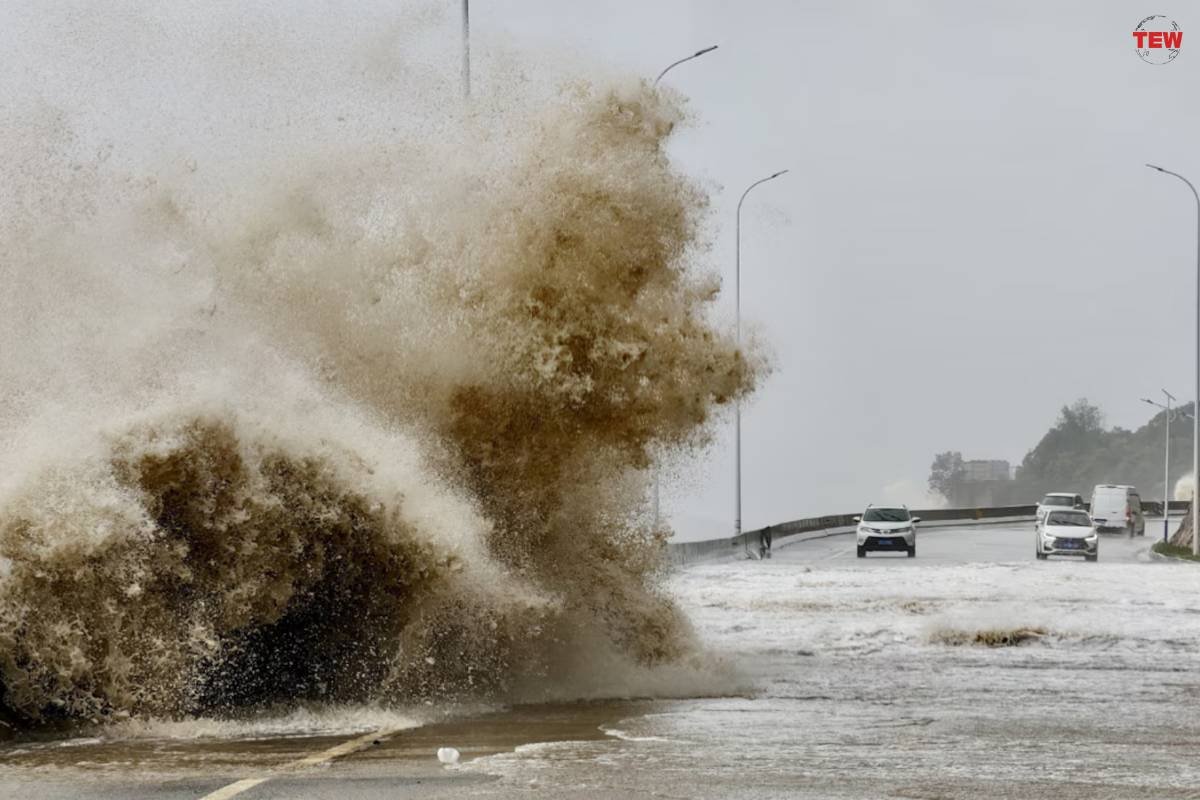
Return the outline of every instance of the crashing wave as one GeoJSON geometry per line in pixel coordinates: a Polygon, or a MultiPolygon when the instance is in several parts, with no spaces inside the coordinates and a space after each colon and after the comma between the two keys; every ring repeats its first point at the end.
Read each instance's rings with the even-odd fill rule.
{"type": "Polygon", "coordinates": [[[212,713],[309,699],[350,703],[472,696],[511,698],[588,692],[587,661],[643,668],[677,663],[695,650],[686,621],[659,587],[665,532],[648,523],[644,505],[651,455],[702,445],[715,409],[750,391],[760,370],[708,319],[718,282],[693,268],[707,198],[671,165],[662,147],[681,116],[673,100],[640,83],[611,87],[571,86],[551,102],[535,97],[486,119],[444,120],[441,133],[382,145],[304,142],[243,187],[232,174],[204,183],[190,160],[188,170],[136,181],[100,156],[79,171],[60,168],[77,155],[68,126],[51,115],[29,140],[13,141],[5,176],[21,201],[8,206],[0,233],[0,342],[0,709],[21,721],[212,713]]]}

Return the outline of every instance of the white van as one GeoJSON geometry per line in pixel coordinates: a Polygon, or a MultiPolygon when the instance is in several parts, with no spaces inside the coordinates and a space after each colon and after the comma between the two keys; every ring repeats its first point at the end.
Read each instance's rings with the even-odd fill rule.
{"type": "Polygon", "coordinates": [[[1103,484],[1094,487],[1089,511],[1097,531],[1118,530],[1126,532],[1131,536],[1145,534],[1145,523],[1138,491],[1134,486],[1103,484]]]}

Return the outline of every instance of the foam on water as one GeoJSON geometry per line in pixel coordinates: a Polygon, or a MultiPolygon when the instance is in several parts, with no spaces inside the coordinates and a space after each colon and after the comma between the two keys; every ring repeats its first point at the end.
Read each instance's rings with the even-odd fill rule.
{"type": "Polygon", "coordinates": [[[644,506],[650,456],[703,445],[714,410],[750,390],[759,371],[708,318],[718,283],[695,267],[706,198],[666,157],[664,143],[683,116],[677,103],[636,79],[549,87],[527,81],[498,82],[470,112],[446,101],[446,75],[409,61],[420,33],[355,34],[298,17],[280,30],[233,6],[182,27],[166,10],[113,19],[84,4],[40,18],[14,57],[36,65],[58,29],[86,23],[96,62],[116,58],[115,74],[88,72],[3,88],[19,123],[0,134],[7,155],[0,174],[0,460],[0,713],[12,720],[175,718],[304,702],[364,705],[472,697],[512,699],[645,693],[713,683],[683,617],[659,587],[665,532],[649,526],[644,506]],[[302,56],[308,87],[277,62],[317,40],[302,56]],[[95,91],[81,104],[78,82],[96,79],[95,91]]]}
{"type": "Polygon", "coordinates": [[[200,739],[233,740],[277,739],[283,737],[341,736],[380,730],[396,731],[418,727],[426,722],[428,715],[417,709],[392,708],[375,705],[344,704],[335,706],[296,708],[277,713],[249,714],[233,717],[194,717],[171,719],[134,717],[107,725],[102,731],[104,741],[119,740],[196,740],[200,739]]]}
{"type": "Polygon", "coordinates": [[[906,573],[899,582],[892,567],[819,568],[797,575],[795,564],[779,557],[769,565],[741,563],[695,566],[673,580],[676,591],[713,644],[732,653],[846,655],[886,652],[947,655],[942,648],[967,644],[984,651],[996,645],[1025,645],[1021,649],[1050,658],[1092,659],[1098,651],[1177,654],[1189,639],[1179,633],[1187,628],[1197,610],[1194,594],[1188,588],[1195,578],[1185,570],[1157,569],[1154,592],[1147,592],[1144,574],[1128,564],[1096,564],[1082,570],[1077,562],[1040,563],[1035,571],[1014,563],[937,564],[906,573]]]}

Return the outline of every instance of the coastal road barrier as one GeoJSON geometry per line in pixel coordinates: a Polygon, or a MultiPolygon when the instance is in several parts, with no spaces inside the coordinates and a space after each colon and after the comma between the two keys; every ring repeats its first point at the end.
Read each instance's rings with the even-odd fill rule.
{"type": "MultiPolygon", "coordinates": [[[[853,519],[862,512],[855,512],[794,520],[744,532],[738,536],[695,541],[673,542],[668,543],[668,557],[672,564],[681,565],[722,558],[758,558],[767,536],[772,550],[802,541],[852,533],[858,525],[853,519]]],[[[1035,520],[1036,505],[913,510],[912,515],[922,518],[918,529],[948,527],[971,527],[983,525],[1030,522],[1035,520]]],[[[1162,516],[1162,501],[1143,501],[1143,511],[1148,516],[1162,516]]],[[[1190,505],[1187,501],[1170,501],[1168,512],[1172,515],[1185,513],[1190,505]]]]}

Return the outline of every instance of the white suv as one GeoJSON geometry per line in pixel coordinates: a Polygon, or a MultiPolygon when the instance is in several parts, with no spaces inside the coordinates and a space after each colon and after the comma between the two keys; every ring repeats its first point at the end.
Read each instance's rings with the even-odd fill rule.
{"type": "Polygon", "coordinates": [[[1074,510],[1086,508],[1082,496],[1076,493],[1062,492],[1049,492],[1039,502],[1036,509],[1036,524],[1042,522],[1050,511],[1057,509],[1074,510]]]}
{"type": "Polygon", "coordinates": [[[916,556],[916,523],[920,522],[920,518],[912,516],[906,507],[876,507],[872,505],[867,508],[861,517],[853,518],[857,524],[857,557],[864,558],[869,551],[906,551],[909,558],[916,556]]]}

